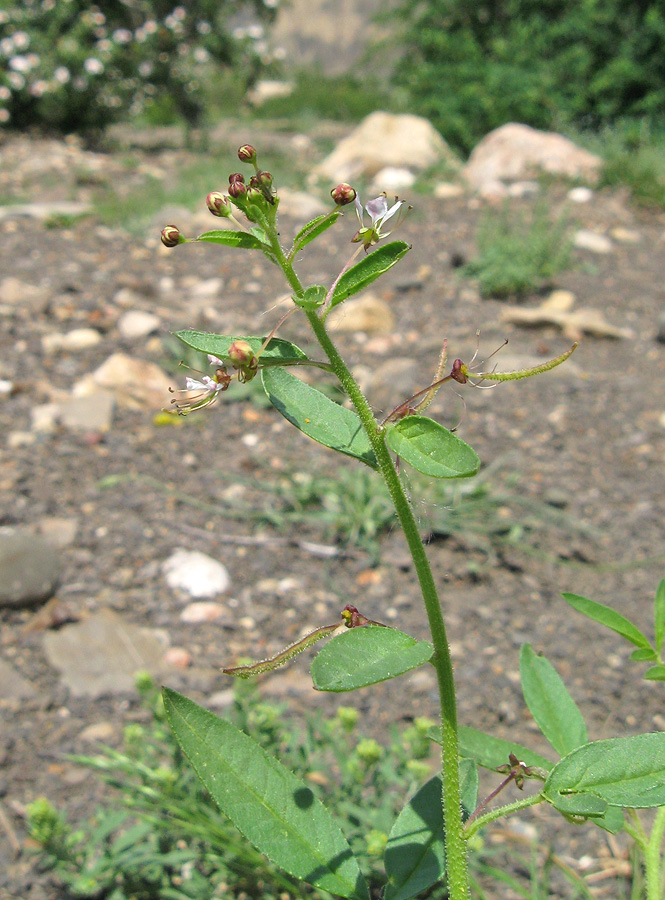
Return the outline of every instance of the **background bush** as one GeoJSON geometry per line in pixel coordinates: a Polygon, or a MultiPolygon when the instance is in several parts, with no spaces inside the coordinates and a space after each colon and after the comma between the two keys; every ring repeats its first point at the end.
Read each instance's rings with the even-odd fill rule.
{"type": "Polygon", "coordinates": [[[191,125],[198,125],[219,70],[232,67],[237,78],[249,85],[268,62],[263,23],[271,21],[280,0],[162,0],[100,0],[95,4],[81,0],[24,0],[0,10],[0,123],[19,128],[36,125],[66,132],[97,128],[124,116],[156,113],[162,118],[179,114],[191,125]],[[254,25],[233,28],[230,20],[240,12],[253,14],[254,25]]]}
{"type": "Polygon", "coordinates": [[[395,82],[406,90],[416,111],[429,118],[451,144],[467,151],[489,131],[508,121],[519,121],[540,128],[559,128],[570,124],[593,129],[629,117],[665,120],[665,7],[660,0],[422,0],[401,0],[397,9],[398,21],[405,23],[400,45],[403,55],[395,70],[395,82]]]}

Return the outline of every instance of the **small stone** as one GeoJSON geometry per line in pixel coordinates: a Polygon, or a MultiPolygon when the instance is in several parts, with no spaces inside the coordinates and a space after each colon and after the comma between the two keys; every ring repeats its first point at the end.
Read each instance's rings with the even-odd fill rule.
{"type": "Polygon", "coordinates": [[[203,280],[196,280],[192,286],[188,290],[188,294],[192,299],[199,300],[210,300],[220,297],[224,286],[224,282],[222,278],[217,277],[203,280]]]}
{"type": "Polygon", "coordinates": [[[434,187],[433,196],[438,199],[445,200],[454,199],[463,196],[465,192],[463,187],[458,184],[447,182],[441,182],[434,187]]]}
{"type": "Polygon", "coordinates": [[[55,333],[42,336],[41,342],[44,353],[51,353],[59,351],[65,351],[74,352],[88,349],[95,346],[101,342],[103,336],[96,329],[90,328],[79,328],[71,331],[65,334],[55,333]]]}
{"type": "Polygon", "coordinates": [[[163,659],[166,666],[178,669],[185,669],[192,665],[192,654],[184,648],[180,647],[171,647],[166,652],[163,659]]]}
{"type": "Polygon", "coordinates": [[[224,593],[230,585],[230,578],[224,565],[199,551],[189,551],[179,547],[161,566],[168,585],[174,590],[180,590],[196,598],[212,597],[224,593]]]}
{"type": "Polygon", "coordinates": [[[16,449],[33,445],[36,441],[36,435],[31,432],[19,431],[11,431],[7,438],[7,446],[11,449],[16,449]]]}
{"type": "Polygon", "coordinates": [[[103,722],[94,723],[84,728],[78,735],[78,740],[89,743],[100,742],[108,743],[115,735],[116,730],[113,724],[109,721],[101,721],[103,722]]]}
{"type": "Polygon", "coordinates": [[[111,427],[114,407],[114,400],[112,395],[104,390],[88,396],[74,397],[64,402],[59,405],[59,419],[62,425],[69,430],[96,433],[109,431],[111,427]]]}
{"type": "Polygon", "coordinates": [[[567,199],[574,203],[583,204],[590,202],[594,196],[593,190],[588,187],[583,186],[579,186],[569,190],[567,194],[567,199]]]}
{"type": "Polygon", "coordinates": [[[508,196],[515,198],[522,198],[528,196],[532,196],[536,194],[540,191],[540,185],[534,181],[525,180],[514,182],[508,185],[508,196]]]}
{"type": "Polygon", "coordinates": [[[7,379],[0,379],[0,396],[4,396],[6,397],[11,395],[14,389],[14,382],[7,379]]]}
{"type": "Polygon", "coordinates": [[[334,309],[328,317],[328,323],[331,330],[364,332],[371,335],[388,334],[394,331],[394,317],[387,303],[380,299],[375,295],[369,293],[360,298],[347,301],[334,309]]]}
{"type": "Polygon", "coordinates": [[[137,306],[145,299],[141,294],[128,287],[123,287],[114,294],[113,299],[113,303],[117,306],[127,309],[137,306]]]}
{"type": "Polygon", "coordinates": [[[414,184],[416,180],[415,174],[407,168],[392,166],[386,166],[376,173],[372,181],[368,192],[373,195],[377,195],[384,191],[388,193],[399,192],[411,188],[414,184]]]}
{"type": "Polygon", "coordinates": [[[201,601],[188,604],[182,611],[179,618],[183,623],[192,624],[208,623],[219,619],[226,615],[227,609],[222,603],[211,601],[201,601]]]}
{"type": "Polygon", "coordinates": [[[209,708],[216,709],[227,709],[231,707],[235,701],[235,692],[233,688],[227,689],[213,693],[208,699],[206,704],[209,708]]]}
{"type": "Polygon", "coordinates": [[[331,202],[324,203],[319,199],[305,192],[291,190],[287,188],[281,188],[279,192],[280,203],[279,210],[280,216],[283,215],[305,222],[317,216],[330,211],[332,207],[331,202]]]}
{"type": "Polygon", "coordinates": [[[74,385],[73,392],[75,396],[86,396],[97,393],[101,387],[110,391],[118,405],[132,409],[161,409],[169,403],[169,389],[172,380],[156,364],[137,359],[123,353],[114,353],[98,369],[86,376],[74,385]]]}
{"type": "Polygon", "coordinates": [[[37,604],[47,599],[53,594],[60,575],[60,560],[56,549],[44,539],[24,530],[3,527],[0,531],[0,607],[18,608],[37,604]]]}
{"type": "Polygon", "coordinates": [[[134,340],[146,337],[156,330],[160,327],[161,321],[155,314],[140,310],[129,310],[122,315],[118,321],[117,326],[121,336],[128,340],[134,340]]]}
{"type": "Polygon", "coordinates": [[[31,409],[31,425],[33,432],[44,434],[50,434],[55,432],[60,410],[59,405],[55,403],[48,403],[35,406],[31,409]]]}
{"type": "Polygon", "coordinates": [[[0,305],[16,308],[28,313],[39,313],[44,311],[47,305],[49,296],[48,290],[22,281],[12,275],[3,279],[0,283],[0,305]]]}
{"type": "Polygon", "coordinates": [[[621,243],[638,244],[641,240],[641,235],[638,231],[620,226],[610,229],[610,235],[617,241],[621,243]]]}
{"type": "Polygon", "coordinates": [[[79,524],[78,519],[71,517],[72,518],[50,516],[40,520],[37,525],[37,532],[49,542],[53,546],[59,549],[63,549],[73,544],[78,530],[79,524]]]}
{"type": "Polygon", "coordinates": [[[612,243],[608,237],[586,229],[582,229],[577,232],[574,237],[574,247],[594,253],[603,255],[611,252],[613,247],[612,243]]]}
{"type": "Polygon", "coordinates": [[[162,667],[164,653],[168,645],[168,637],[163,631],[139,627],[110,609],[103,609],[80,622],[43,635],[42,642],[49,663],[60,672],[62,682],[74,696],[96,697],[135,690],[135,674],[143,670],[156,675],[162,667]]]}

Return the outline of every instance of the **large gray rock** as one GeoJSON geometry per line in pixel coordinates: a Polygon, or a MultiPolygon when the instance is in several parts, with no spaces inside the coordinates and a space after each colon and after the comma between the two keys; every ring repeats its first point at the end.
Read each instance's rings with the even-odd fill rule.
{"type": "Polygon", "coordinates": [[[136,672],[147,671],[154,675],[158,673],[163,664],[163,657],[169,642],[165,632],[140,627],[126,620],[113,610],[104,609],[82,621],[62,628],[58,631],[45,633],[42,639],[45,652],[49,663],[60,672],[62,681],[74,696],[85,696],[94,697],[133,690],[136,672]]]}
{"type": "Polygon", "coordinates": [[[583,178],[592,183],[597,182],[602,164],[601,158],[579,147],[563,136],[552,132],[543,132],[522,124],[509,123],[489,133],[474,149],[462,174],[471,187],[481,192],[486,192],[493,186],[501,187],[505,183],[523,181],[541,172],[572,178],[583,178]]]}
{"type": "Polygon", "coordinates": [[[18,608],[35,605],[49,598],[53,593],[57,584],[60,572],[60,563],[58,553],[47,541],[27,531],[3,527],[0,531],[0,607],[9,607],[18,608]]]}
{"type": "Polygon", "coordinates": [[[405,168],[414,172],[423,171],[444,158],[448,165],[458,166],[459,162],[444,140],[427,119],[413,115],[399,115],[378,111],[366,117],[351,134],[341,141],[333,152],[314,169],[314,175],[333,183],[350,182],[359,177],[372,178],[385,167],[405,168]]]}

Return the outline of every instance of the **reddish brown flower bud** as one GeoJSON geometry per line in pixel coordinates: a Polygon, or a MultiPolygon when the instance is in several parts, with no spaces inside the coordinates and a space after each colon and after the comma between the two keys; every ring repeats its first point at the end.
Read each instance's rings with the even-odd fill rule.
{"type": "Polygon", "coordinates": [[[243,173],[232,173],[229,177],[229,185],[236,181],[243,183],[245,181],[243,173]]]}
{"type": "Polygon", "coordinates": [[[177,226],[171,225],[167,225],[161,232],[161,242],[168,248],[172,248],[185,241],[185,240],[177,226]]]}
{"type": "Polygon", "coordinates": [[[231,343],[228,349],[228,356],[234,368],[244,367],[250,365],[256,358],[254,353],[249,343],[243,340],[236,340],[231,343]]]}
{"type": "Polygon", "coordinates": [[[263,186],[268,188],[272,187],[273,177],[270,172],[262,171],[257,173],[252,179],[252,180],[256,182],[256,186],[259,187],[263,186]]]}
{"type": "Polygon", "coordinates": [[[341,183],[331,190],[331,196],[336,205],[343,206],[353,202],[356,197],[356,191],[352,186],[346,183],[341,183]]]}
{"type": "Polygon", "coordinates": [[[262,192],[262,191],[255,187],[250,186],[247,190],[246,195],[248,203],[253,204],[262,205],[265,209],[266,203],[266,198],[262,192]]]}
{"type": "Polygon", "coordinates": [[[234,198],[237,198],[246,194],[247,190],[243,182],[239,181],[233,181],[229,186],[229,195],[234,198]]]}
{"type": "Polygon", "coordinates": [[[206,198],[206,204],[210,212],[217,217],[228,217],[231,213],[230,204],[229,206],[228,198],[220,192],[215,191],[208,194],[206,198]]]}
{"type": "Polygon", "coordinates": [[[461,384],[466,384],[468,380],[468,370],[466,365],[459,358],[454,361],[450,375],[451,378],[461,384]]]}
{"type": "Polygon", "coordinates": [[[250,163],[256,163],[257,154],[256,150],[252,145],[246,144],[239,148],[238,153],[238,157],[241,162],[250,163]]]}

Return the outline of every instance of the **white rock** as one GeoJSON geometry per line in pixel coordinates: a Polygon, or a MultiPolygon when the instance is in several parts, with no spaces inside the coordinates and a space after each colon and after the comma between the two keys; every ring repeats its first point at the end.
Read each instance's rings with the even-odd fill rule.
{"type": "Polygon", "coordinates": [[[86,396],[76,396],[59,404],[59,420],[64,427],[72,431],[95,432],[109,432],[112,422],[114,403],[113,396],[107,391],[98,391],[97,393],[86,396]]]}
{"type": "Polygon", "coordinates": [[[17,449],[34,445],[36,441],[36,436],[32,432],[20,431],[11,431],[7,437],[7,446],[11,449],[17,449]]]}
{"type": "Polygon", "coordinates": [[[393,192],[399,192],[411,188],[416,180],[416,175],[408,169],[403,167],[387,166],[379,171],[375,176],[369,188],[369,193],[373,195],[378,195],[384,191],[389,194],[393,192]]]}
{"type": "Polygon", "coordinates": [[[197,280],[188,288],[188,293],[193,299],[200,300],[216,299],[221,296],[224,285],[223,279],[218,277],[202,280],[197,280]]]}
{"type": "Polygon", "coordinates": [[[59,351],[79,351],[88,349],[95,346],[101,342],[102,336],[100,332],[95,329],[89,328],[78,328],[64,334],[58,333],[54,333],[43,335],[41,341],[43,349],[45,353],[51,353],[59,351]]]}
{"type": "Polygon", "coordinates": [[[192,656],[190,652],[184,648],[180,647],[171,647],[165,652],[163,659],[164,664],[170,668],[183,669],[188,668],[192,663],[192,656]]]}
{"type": "Polygon", "coordinates": [[[86,396],[97,393],[100,387],[111,392],[118,405],[132,409],[149,409],[158,410],[168,405],[170,401],[169,392],[172,380],[155,364],[131,357],[122,353],[116,353],[111,356],[96,370],[82,379],[74,385],[73,392],[75,396],[86,396]]]}
{"type": "Polygon", "coordinates": [[[190,624],[197,624],[215,621],[225,615],[227,611],[225,606],[219,602],[209,601],[198,601],[189,604],[183,609],[180,615],[180,620],[185,623],[190,624]]]}
{"type": "Polygon", "coordinates": [[[574,247],[598,254],[607,254],[611,252],[613,247],[611,240],[604,235],[585,229],[581,229],[574,235],[574,247]]]}
{"type": "Polygon", "coordinates": [[[56,429],[60,409],[58,403],[48,403],[31,407],[31,426],[33,432],[45,434],[53,433],[56,429]]]}
{"type": "Polygon", "coordinates": [[[567,198],[572,202],[582,204],[590,202],[594,196],[594,192],[590,188],[583,186],[578,186],[568,191],[567,198]]]}
{"type": "Polygon", "coordinates": [[[540,172],[574,178],[584,178],[591,181],[597,180],[602,163],[601,158],[576,146],[573,142],[559,134],[539,131],[523,124],[509,123],[491,132],[474,149],[462,173],[470,185],[476,190],[489,181],[511,182],[524,180],[540,172]]]}
{"type": "Polygon", "coordinates": [[[3,278],[0,284],[0,303],[12,307],[18,307],[35,312],[43,311],[48,301],[48,293],[47,289],[24,282],[13,276],[3,278]]]}
{"type": "Polygon", "coordinates": [[[412,115],[398,115],[377,111],[366,117],[351,134],[341,141],[333,152],[315,168],[314,175],[334,183],[351,182],[360,176],[372,179],[384,167],[405,167],[415,171],[421,171],[433,165],[443,157],[450,164],[458,168],[459,162],[439,133],[426,119],[412,115]]]}
{"type": "Polygon", "coordinates": [[[183,591],[194,597],[200,598],[217,596],[227,590],[230,584],[230,578],[224,565],[199,551],[189,551],[179,547],[161,566],[168,585],[173,589],[183,591]]]}
{"type": "Polygon", "coordinates": [[[10,396],[14,389],[14,382],[7,379],[0,379],[0,396],[10,396]]]}
{"type": "Polygon", "coordinates": [[[458,184],[447,182],[441,182],[435,186],[433,193],[434,197],[444,200],[449,199],[453,199],[464,195],[464,188],[458,184]]]}
{"type": "Polygon", "coordinates": [[[333,207],[332,202],[326,204],[318,198],[302,191],[295,191],[288,188],[281,188],[279,194],[280,199],[279,210],[280,215],[284,215],[305,222],[321,214],[331,211],[333,207]]]}
{"type": "Polygon", "coordinates": [[[512,183],[508,186],[508,194],[510,197],[519,198],[537,194],[541,188],[537,182],[530,180],[526,180],[512,183]]]}
{"type": "Polygon", "coordinates": [[[144,296],[128,287],[123,287],[114,294],[113,303],[117,306],[127,309],[134,307],[146,298],[144,296]]]}
{"type": "Polygon", "coordinates": [[[157,315],[141,310],[129,310],[122,315],[118,321],[117,326],[122,337],[128,340],[133,340],[143,338],[155,331],[160,327],[161,321],[157,315]]]}
{"type": "Polygon", "coordinates": [[[553,291],[541,304],[540,309],[545,310],[564,311],[569,311],[574,306],[576,298],[574,293],[567,290],[559,289],[553,291]]]}
{"type": "Polygon", "coordinates": [[[357,299],[349,300],[335,308],[328,317],[328,324],[331,330],[346,331],[356,331],[374,335],[391,333],[394,329],[394,316],[388,305],[382,300],[371,293],[357,299]]]}

